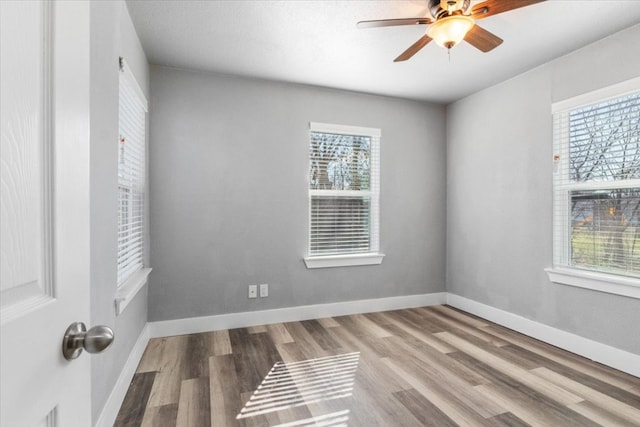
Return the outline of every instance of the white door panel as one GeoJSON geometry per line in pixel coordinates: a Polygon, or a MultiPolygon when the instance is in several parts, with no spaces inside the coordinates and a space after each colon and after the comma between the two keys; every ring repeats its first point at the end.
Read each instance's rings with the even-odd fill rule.
{"type": "Polygon", "coordinates": [[[74,1],[2,1],[0,5],[1,30],[1,110],[1,204],[0,226],[1,260],[0,308],[1,322],[1,425],[6,426],[89,426],[91,422],[90,361],[86,355],[70,362],[63,358],[61,350],[62,335],[71,322],[89,320],[89,55],[89,3],[74,1]]]}

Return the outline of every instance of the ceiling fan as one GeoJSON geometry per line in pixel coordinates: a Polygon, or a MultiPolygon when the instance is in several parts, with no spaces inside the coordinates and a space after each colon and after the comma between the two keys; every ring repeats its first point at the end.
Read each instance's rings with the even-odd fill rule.
{"type": "Polygon", "coordinates": [[[460,42],[464,40],[483,52],[488,52],[500,45],[504,40],[474,23],[477,20],[544,1],[546,0],[487,0],[470,7],[471,0],[427,0],[431,17],[374,20],[362,21],[357,23],[357,28],[366,28],[411,25],[429,25],[425,34],[395,59],[394,62],[404,61],[409,59],[430,42],[434,40],[439,45],[449,50],[460,42]]]}

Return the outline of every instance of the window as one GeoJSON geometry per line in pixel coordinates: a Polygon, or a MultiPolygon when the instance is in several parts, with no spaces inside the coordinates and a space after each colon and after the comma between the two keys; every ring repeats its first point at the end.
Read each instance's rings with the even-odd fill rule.
{"type": "Polygon", "coordinates": [[[308,268],[352,265],[379,264],[382,260],[382,256],[379,252],[379,148],[381,131],[377,129],[315,123],[310,123],[309,163],[309,257],[305,259],[308,268]]]}
{"type": "Polygon", "coordinates": [[[640,88],[637,79],[621,86],[578,99],[555,104],[553,109],[554,129],[554,263],[556,267],[576,269],[627,278],[639,283],[635,278],[640,277],[640,88]]]}
{"type": "Polygon", "coordinates": [[[120,63],[119,94],[118,185],[118,226],[117,249],[117,276],[118,286],[122,286],[134,273],[142,269],[144,261],[145,187],[145,161],[146,117],[147,105],[141,90],[124,62],[121,58],[120,63]]]}

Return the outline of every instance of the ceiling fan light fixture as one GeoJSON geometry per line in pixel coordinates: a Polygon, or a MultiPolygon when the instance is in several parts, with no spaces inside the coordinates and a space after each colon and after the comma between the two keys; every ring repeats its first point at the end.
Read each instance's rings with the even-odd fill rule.
{"type": "Polygon", "coordinates": [[[471,30],[475,24],[474,18],[464,15],[452,15],[441,18],[431,25],[427,31],[427,35],[435,41],[439,45],[448,49],[456,45],[463,40],[467,33],[467,32],[471,30]]]}

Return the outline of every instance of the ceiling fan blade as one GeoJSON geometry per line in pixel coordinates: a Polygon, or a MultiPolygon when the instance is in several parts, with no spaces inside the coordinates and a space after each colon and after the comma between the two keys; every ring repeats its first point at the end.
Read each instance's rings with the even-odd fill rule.
{"type": "Polygon", "coordinates": [[[488,52],[502,44],[503,40],[497,36],[481,27],[476,24],[465,36],[464,40],[483,52],[488,52]]]}
{"type": "Polygon", "coordinates": [[[357,28],[366,28],[387,27],[392,26],[415,25],[421,25],[430,24],[434,21],[432,19],[424,17],[425,18],[412,18],[390,19],[377,20],[361,21],[357,23],[357,28]]]}
{"type": "Polygon", "coordinates": [[[432,40],[430,37],[425,34],[406,50],[393,61],[396,62],[405,61],[409,59],[425,46],[432,40]]]}
{"type": "Polygon", "coordinates": [[[538,3],[545,1],[546,0],[487,0],[474,6],[471,10],[471,16],[476,20],[485,18],[494,15],[516,9],[538,3]]]}

